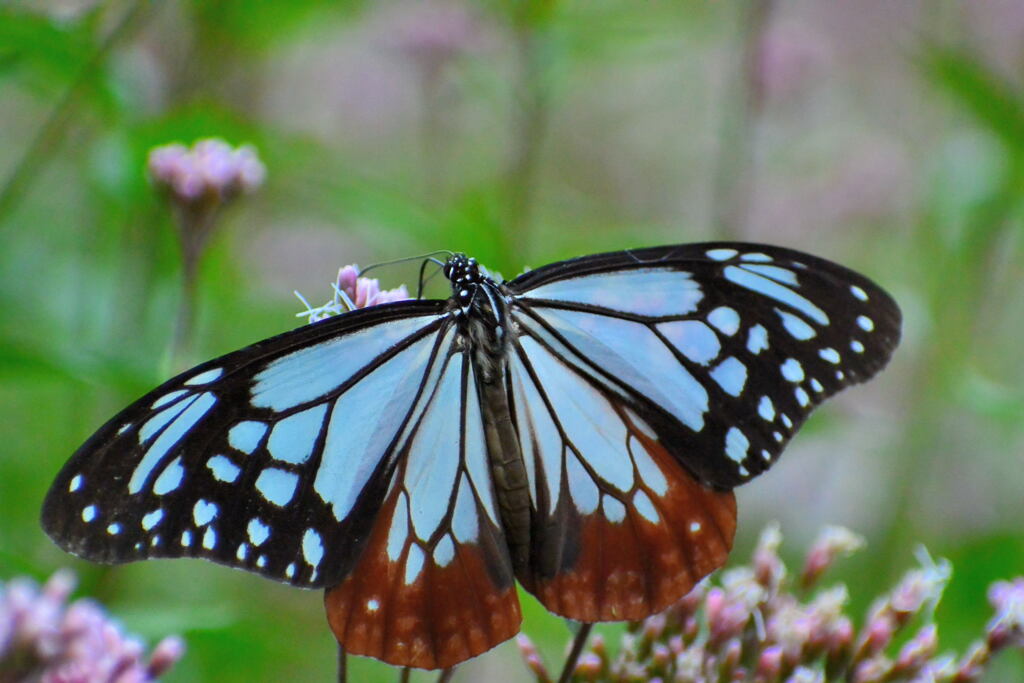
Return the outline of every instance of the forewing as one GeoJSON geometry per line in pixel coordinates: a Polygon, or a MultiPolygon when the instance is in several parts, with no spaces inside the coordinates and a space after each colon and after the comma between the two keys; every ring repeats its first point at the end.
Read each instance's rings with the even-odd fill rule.
{"type": "Polygon", "coordinates": [[[369,539],[353,572],[325,595],[328,619],[336,636],[348,652],[372,656],[395,665],[434,669],[450,667],[491,648],[518,633],[521,616],[506,542],[502,532],[488,468],[480,409],[472,367],[463,352],[453,352],[429,383],[434,390],[422,398],[398,449],[398,465],[383,505],[369,533],[369,539]]]}
{"type": "Polygon", "coordinates": [[[62,469],[46,498],[42,519],[44,529],[62,548],[93,561],[120,563],[155,557],[200,557],[308,588],[334,584],[350,571],[384,497],[395,459],[394,443],[407,422],[432,370],[444,357],[455,331],[440,302],[420,301],[372,308],[306,326],[212,361],[176,377],[127,408],[91,437],[62,469]]]}
{"type": "Polygon", "coordinates": [[[744,482],[768,468],[815,406],[844,387],[868,379],[886,364],[900,338],[900,311],[891,298],[870,280],[841,266],[801,252],[771,246],[737,243],[704,243],[604,254],[553,264],[528,273],[505,285],[515,297],[514,316],[522,332],[561,350],[564,361],[636,410],[673,456],[702,481],[724,490],[744,482]]]}
{"type": "Polygon", "coordinates": [[[666,448],[653,431],[626,403],[579,373],[563,359],[564,350],[531,336],[520,336],[510,362],[510,391],[533,504],[529,568],[520,571],[519,579],[550,611],[579,621],[634,620],[658,612],[687,593],[702,578],[725,562],[735,531],[736,508],[732,492],[718,492],[699,482],[666,448]]]}

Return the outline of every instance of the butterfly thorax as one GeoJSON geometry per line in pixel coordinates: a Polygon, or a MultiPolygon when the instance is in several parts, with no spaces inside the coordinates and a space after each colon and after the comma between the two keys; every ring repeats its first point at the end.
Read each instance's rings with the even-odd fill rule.
{"type": "Polygon", "coordinates": [[[475,259],[456,253],[445,265],[445,274],[452,283],[455,314],[460,317],[464,341],[468,346],[476,371],[489,462],[497,500],[513,566],[522,578],[527,567],[530,538],[530,501],[527,476],[519,440],[514,425],[505,385],[507,374],[507,353],[512,333],[509,329],[508,303],[501,286],[482,272],[475,259]]]}
{"type": "Polygon", "coordinates": [[[503,374],[501,364],[505,354],[508,341],[508,305],[499,285],[482,270],[476,260],[463,254],[454,254],[445,264],[444,273],[451,283],[452,289],[451,305],[453,313],[460,319],[465,342],[470,346],[474,360],[484,382],[489,384],[498,380],[503,374]]]}

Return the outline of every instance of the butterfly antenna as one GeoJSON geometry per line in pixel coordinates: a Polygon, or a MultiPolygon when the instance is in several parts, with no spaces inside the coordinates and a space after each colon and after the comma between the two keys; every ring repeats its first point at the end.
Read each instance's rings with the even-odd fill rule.
{"type": "Polygon", "coordinates": [[[454,252],[447,250],[438,250],[415,256],[404,257],[372,264],[363,269],[359,273],[360,278],[370,271],[385,266],[394,265],[407,262],[421,260],[431,260],[436,263],[442,263],[433,258],[437,255],[442,254],[450,257],[454,252]]]}
{"type": "Polygon", "coordinates": [[[432,256],[427,256],[421,263],[419,275],[416,299],[421,299],[426,284],[438,274],[441,270],[436,271],[430,275],[425,277],[425,271],[427,264],[432,263],[443,269],[444,263],[432,256]]]}

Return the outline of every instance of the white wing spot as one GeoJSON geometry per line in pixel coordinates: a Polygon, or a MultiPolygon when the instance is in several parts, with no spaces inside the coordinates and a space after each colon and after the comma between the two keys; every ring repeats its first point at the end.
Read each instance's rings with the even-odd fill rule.
{"type": "Polygon", "coordinates": [[[824,391],[824,386],[815,378],[810,379],[810,385],[815,392],[820,393],[824,391]]]}
{"type": "Polygon", "coordinates": [[[214,519],[218,513],[219,509],[217,505],[204,499],[199,499],[195,504],[193,510],[193,516],[196,526],[200,527],[204,526],[214,519]]]}
{"type": "Polygon", "coordinates": [[[270,534],[270,527],[265,524],[258,518],[253,517],[250,521],[247,527],[247,533],[251,543],[255,546],[260,546],[266,541],[270,534]]]}
{"type": "Polygon", "coordinates": [[[160,397],[151,405],[151,409],[154,410],[158,409],[163,406],[168,404],[189,393],[189,391],[183,389],[170,392],[160,397]]]}
{"type": "Polygon", "coordinates": [[[203,372],[186,381],[185,384],[192,386],[206,384],[219,378],[223,373],[223,368],[215,368],[203,372]]]}
{"type": "Polygon", "coordinates": [[[309,565],[315,569],[318,567],[323,557],[324,549],[320,535],[314,529],[310,528],[305,531],[302,542],[302,549],[304,558],[309,565]]]}
{"type": "Polygon", "coordinates": [[[789,416],[783,413],[781,415],[781,419],[784,425],[787,429],[791,429],[793,427],[793,423],[789,416]]]}
{"type": "Polygon", "coordinates": [[[758,414],[765,420],[770,422],[775,419],[775,411],[774,404],[768,396],[762,396],[758,406],[758,414]]]}
{"type": "Polygon", "coordinates": [[[723,271],[725,278],[734,283],[764,296],[769,297],[796,309],[821,325],[828,325],[830,321],[826,313],[806,298],[798,294],[792,289],[776,281],[751,272],[737,266],[726,266],[723,271]]]}
{"type": "Polygon", "coordinates": [[[725,438],[725,455],[739,465],[746,458],[749,446],[749,440],[739,428],[735,427],[731,427],[728,431],[725,438]]]}
{"type": "Polygon", "coordinates": [[[83,475],[79,474],[73,477],[70,482],[68,488],[69,492],[74,492],[80,489],[82,485],[83,481],[83,475]]]}
{"type": "Polygon", "coordinates": [[[874,330],[874,323],[872,319],[864,315],[860,315],[857,319],[857,323],[859,327],[865,331],[870,332],[874,330]]]}
{"type": "Polygon", "coordinates": [[[747,368],[741,361],[731,356],[726,358],[709,372],[711,376],[727,394],[737,397],[742,393],[747,379],[747,368]]]}
{"type": "Polygon", "coordinates": [[[818,353],[819,357],[828,362],[834,364],[839,364],[841,360],[839,353],[833,348],[827,347],[822,349],[818,353]]]}
{"type": "Polygon", "coordinates": [[[602,495],[602,506],[605,517],[612,523],[618,523],[625,519],[626,508],[619,501],[607,495],[602,495]]]}
{"type": "Polygon", "coordinates": [[[856,285],[851,285],[850,288],[851,293],[858,299],[865,302],[869,299],[867,293],[863,289],[856,285]]]}
{"type": "Polygon", "coordinates": [[[192,542],[192,536],[191,531],[187,530],[182,533],[181,538],[181,545],[184,547],[189,547],[192,542]]]}
{"type": "Polygon", "coordinates": [[[328,404],[324,403],[287,417],[275,424],[268,439],[267,446],[272,458],[294,464],[300,464],[306,462],[312,454],[317,440],[323,428],[328,404]]]}
{"type": "Polygon", "coordinates": [[[203,537],[202,544],[205,549],[211,550],[215,547],[216,543],[216,533],[213,527],[208,527],[205,532],[203,537]]]}
{"type": "Polygon", "coordinates": [[[379,601],[374,598],[367,601],[366,605],[367,611],[371,612],[375,612],[379,609],[380,605],[379,601]]]}
{"type": "Polygon", "coordinates": [[[836,373],[836,379],[841,381],[844,380],[845,376],[844,372],[841,370],[837,370],[836,373]]]}
{"type": "Polygon", "coordinates": [[[705,365],[718,356],[721,347],[717,334],[707,325],[701,321],[695,320],[681,320],[659,324],[655,326],[676,349],[694,363],[705,365]]]}
{"type": "Polygon", "coordinates": [[[663,473],[643,446],[631,437],[629,444],[629,450],[632,455],[641,481],[658,496],[664,496],[668,490],[668,482],[663,473]]]}
{"type": "Polygon", "coordinates": [[[107,526],[107,530],[108,534],[113,535],[117,535],[121,532],[122,526],[118,523],[113,523],[107,526]]]}
{"type": "Polygon", "coordinates": [[[296,569],[295,563],[291,563],[285,568],[285,573],[286,577],[290,579],[294,577],[296,569]]]}
{"type": "Polygon", "coordinates": [[[762,325],[758,324],[750,328],[748,335],[747,350],[751,353],[757,355],[762,351],[769,348],[767,330],[762,325]]]}
{"type": "Polygon", "coordinates": [[[691,533],[697,533],[701,531],[702,527],[701,523],[694,521],[689,525],[689,529],[691,533]]]}
{"type": "MultiPolygon", "coordinates": [[[[398,496],[395,510],[392,517],[386,545],[387,556],[393,563],[399,559],[404,548],[408,534],[408,516],[406,495],[403,491],[398,496]]],[[[457,525],[459,516],[457,511],[453,520],[453,526],[457,525]]]]}
{"type": "Polygon", "coordinates": [[[643,490],[637,490],[633,498],[633,504],[636,511],[643,517],[655,525],[659,522],[659,515],[651,500],[643,490]]]}
{"type": "Polygon", "coordinates": [[[776,431],[774,433],[773,431],[773,436],[776,441],[781,443],[783,440],[783,436],[780,432],[776,431]]]}
{"type": "Polygon", "coordinates": [[[159,508],[148,513],[142,517],[141,524],[142,528],[147,532],[151,530],[163,519],[164,511],[159,508]]]}
{"type": "Polygon", "coordinates": [[[161,539],[159,535],[153,536],[150,543],[151,547],[155,547],[159,545],[161,543],[161,539]]]}
{"type": "Polygon", "coordinates": [[[857,353],[863,353],[865,349],[864,345],[859,341],[855,340],[851,342],[850,346],[853,351],[857,353]]]}
{"type": "Polygon", "coordinates": [[[257,557],[256,563],[257,567],[261,568],[265,568],[267,563],[267,559],[265,555],[261,555],[257,557]]]}
{"type": "Polygon", "coordinates": [[[455,548],[450,536],[445,534],[435,547],[433,554],[434,563],[439,567],[444,567],[448,565],[454,557],[454,552],[455,548]]]}
{"type": "Polygon", "coordinates": [[[238,423],[232,427],[228,434],[228,441],[232,448],[247,454],[251,454],[258,446],[267,430],[267,426],[265,423],[256,421],[244,421],[238,423]]]}
{"type": "Polygon", "coordinates": [[[749,253],[745,253],[740,257],[742,261],[757,262],[771,262],[772,258],[768,255],[763,253],[757,252],[753,252],[749,253]]]}
{"type": "Polygon", "coordinates": [[[777,266],[771,265],[749,264],[742,264],[741,267],[747,270],[787,285],[800,286],[796,275],[793,271],[777,266]]]}
{"type": "Polygon", "coordinates": [[[422,568],[424,560],[424,555],[420,547],[414,544],[409,549],[406,560],[406,569],[404,577],[404,583],[409,586],[415,581],[422,568]]]}
{"type": "Polygon", "coordinates": [[[131,423],[126,423],[119,428],[115,436],[120,436],[129,429],[132,425],[131,423]]]}
{"type": "Polygon", "coordinates": [[[185,473],[180,457],[176,457],[163,471],[156,480],[153,486],[153,490],[156,495],[164,495],[178,488],[182,481],[185,473]]]}
{"type": "Polygon", "coordinates": [[[223,455],[216,455],[208,460],[207,465],[216,480],[228,483],[234,483],[242,470],[227,457],[223,455]]]}
{"type": "Polygon", "coordinates": [[[801,407],[807,407],[810,401],[809,396],[805,390],[801,387],[796,387],[794,394],[797,401],[801,407]]]}
{"type": "Polygon", "coordinates": [[[248,544],[244,542],[239,544],[236,553],[236,558],[240,561],[245,561],[247,557],[248,553],[248,544]]]}
{"type": "Polygon", "coordinates": [[[738,254],[737,250],[729,248],[718,248],[707,251],[706,255],[710,258],[717,261],[724,261],[732,258],[738,254]]]}
{"type": "Polygon", "coordinates": [[[707,317],[708,322],[724,334],[728,336],[732,336],[738,331],[740,324],[740,319],[738,314],[733,308],[722,306],[711,311],[707,317]]]}
{"type": "Polygon", "coordinates": [[[799,361],[793,358],[789,358],[782,363],[780,367],[783,376],[788,382],[797,383],[803,381],[805,376],[802,366],[799,361]]]}
{"type": "Polygon", "coordinates": [[[762,449],[761,454],[762,459],[766,462],[770,462],[771,460],[771,454],[768,450],[764,449],[762,449]]]}
{"type": "Polygon", "coordinates": [[[795,339],[799,341],[805,341],[816,336],[816,332],[814,328],[799,317],[791,313],[776,308],[775,311],[782,321],[784,329],[795,339]]]}
{"type": "Polygon", "coordinates": [[[295,494],[298,482],[298,474],[281,469],[269,467],[262,470],[255,483],[255,487],[267,501],[279,507],[283,507],[289,503],[295,494]]]}
{"type": "Polygon", "coordinates": [[[90,505],[85,507],[82,511],[81,516],[83,520],[88,523],[93,521],[97,517],[98,509],[96,505],[90,505]]]}

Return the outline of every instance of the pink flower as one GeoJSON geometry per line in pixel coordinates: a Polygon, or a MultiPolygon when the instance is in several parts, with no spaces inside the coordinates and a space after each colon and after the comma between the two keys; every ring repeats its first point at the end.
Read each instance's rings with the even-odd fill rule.
{"type": "Polygon", "coordinates": [[[156,185],[168,190],[175,201],[184,204],[191,204],[204,201],[223,202],[243,193],[250,193],[262,185],[267,171],[252,146],[232,147],[221,139],[209,138],[195,142],[191,148],[176,143],[155,147],[150,151],[147,164],[150,175],[156,185]]]}
{"type": "Polygon", "coordinates": [[[306,315],[311,323],[355,309],[406,300],[411,298],[404,284],[389,290],[381,290],[378,279],[359,276],[358,265],[347,265],[340,269],[334,287],[334,295],[331,301],[319,307],[312,307],[297,291],[296,294],[306,306],[306,310],[296,315],[299,317],[306,315]]]}
{"type": "Polygon", "coordinates": [[[144,647],[137,639],[123,634],[118,626],[108,618],[99,605],[88,600],[79,600],[67,607],[66,602],[74,586],[74,576],[68,571],[57,571],[41,589],[29,579],[15,579],[0,587],[0,676],[5,680],[33,680],[42,683],[85,683],[93,681],[116,681],[120,683],[143,683],[154,680],[168,671],[184,654],[184,642],[176,637],[164,638],[153,651],[148,662],[144,661],[144,647]]]}

